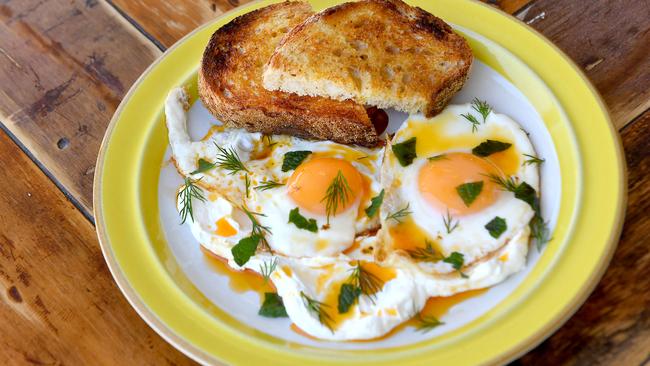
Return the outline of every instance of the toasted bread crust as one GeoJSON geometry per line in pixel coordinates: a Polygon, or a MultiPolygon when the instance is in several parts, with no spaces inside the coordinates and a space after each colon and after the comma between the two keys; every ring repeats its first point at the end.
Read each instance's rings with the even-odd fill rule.
{"type": "Polygon", "coordinates": [[[391,107],[411,113],[421,112],[430,117],[442,110],[454,94],[465,84],[472,61],[472,53],[465,39],[455,33],[447,23],[420,8],[410,6],[399,0],[362,0],[338,5],[313,15],[292,29],[282,40],[265,67],[263,80],[266,88],[298,93],[302,95],[325,96],[338,99],[351,98],[360,103],[374,105],[384,108],[391,107]]]}
{"type": "Polygon", "coordinates": [[[378,143],[378,137],[364,107],[352,101],[339,101],[318,97],[300,96],[279,91],[267,91],[262,85],[263,65],[270,57],[283,35],[294,26],[313,14],[309,5],[303,2],[284,2],[259,9],[241,16],[222,27],[213,34],[204,53],[199,72],[198,82],[200,98],[211,113],[228,126],[266,134],[288,134],[305,138],[329,140],[341,143],[374,146],[378,143]]]}

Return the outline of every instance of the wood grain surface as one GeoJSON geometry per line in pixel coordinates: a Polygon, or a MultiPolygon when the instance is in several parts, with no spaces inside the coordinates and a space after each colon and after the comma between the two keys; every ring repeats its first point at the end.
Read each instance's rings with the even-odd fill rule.
{"type": "Polygon", "coordinates": [[[97,153],[107,125],[121,99],[138,76],[161,52],[105,2],[93,1],[61,1],[11,0],[0,2],[0,119],[4,124],[83,207],[88,213],[92,211],[92,183],[97,153]]]}
{"type": "Polygon", "coordinates": [[[64,196],[56,187],[4,133],[0,133],[0,155],[2,159],[0,176],[0,212],[0,280],[3,290],[0,294],[0,365],[120,365],[133,364],[150,365],[173,364],[190,364],[189,360],[169,345],[144,323],[120,293],[109,272],[101,253],[93,226],[64,196]]]}
{"type": "Polygon", "coordinates": [[[622,141],[625,149],[628,166],[628,183],[629,191],[626,220],[620,242],[610,265],[602,280],[583,306],[560,330],[515,364],[530,365],[546,365],[550,364],[566,365],[650,365],[650,222],[649,218],[650,204],[650,110],[622,131],[622,141]]]}
{"type": "Polygon", "coordinates": [[[520,18],[550,39],[572,59],[586,74],[601,94],[609,108],[614,123],[619,129],[650,108],[650,57],[648,57],[648,48],[650,44],[650,0],[629,0],[623,1],[601,0],[576,1],[537,0],[520,13],[520,18]]]}
{"type": "MultiPolygon", "coordinates": [[[[141,72],[167,47],[197,26],[246,1],[229,0],[0,0],[0,121],[7,134],[0,132],[0,179],[13,183],[0,186],[0,279],[5,290],[0,303],[0,364],[186,364],[191,362],[153,333],[127,304],[106,270],[90,221],[92,209],[92,182],[96,155],[106,127],[118,103],[141,72]],[[20,148],[6,136],[11,134],[20,148]]],[[[619,365],[650,365],[650,219],[650,111],[650,59],[648,55],[650,3],[646,0],[613,1],[487,0],[491,4],[518,17],[551,39],[579,65],[599,90],[610,108],[615,125],[621,129],[629,167],[629,189],[628,212],[622,240],[606,275],[584,306],[553,336],[514,364],[619,365]]]]}

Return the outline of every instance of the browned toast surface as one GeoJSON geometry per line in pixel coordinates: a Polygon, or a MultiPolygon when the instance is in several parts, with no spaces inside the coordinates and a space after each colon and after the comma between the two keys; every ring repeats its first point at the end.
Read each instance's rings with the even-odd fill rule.
{"type": "Polygon", "coordinates": [[[263,80],[265,87],[274,90],[282,90],[302,95],[323,96],[341,100],[352,99],[361,104],[377,106],[381,108],[394,108],[411,113],[422,112],[429,116],[440,111],[465,82],[472,60],[471,50],[465,39],[457,34],[442,20],[419,8],[410,6],[399,0],[363,0],[334,6],[312,16],[294,28],[285,36],[265,67],[263,80]]]}
{"type": "Polygon", "coordinates": [[[263,67],[284,35],[295,26],[313,14],[310,6],[303,2],[285,2],[268,6],[240,16],[222,27],[213,34],[204,53],[199,72],[199,95],[207,109],[229,127],[240,128],[267,134],[288,134],[306,138],[326,139],[346,144],[356,144],[373,147],[379,141],[364,106],[351,101],[340,101],[319,97],[301,96],[284,92],[266,90],[262,84],[263,67]]]}

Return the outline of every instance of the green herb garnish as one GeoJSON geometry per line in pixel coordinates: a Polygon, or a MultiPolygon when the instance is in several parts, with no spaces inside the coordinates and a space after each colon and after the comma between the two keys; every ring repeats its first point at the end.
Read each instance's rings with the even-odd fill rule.
{"type": "Polygon", "coordinates": [[[421,332],[425,333],[433,329],[434,328],[444,324],[444,323],[437,319],[436,317],[432,316],[422,316],[420,313],[418,316],[418,321],[417,330],[421,332]]]}
{"type": "Polygon", "coordinates": [[[219,167],[225,170],[229,171],[228,175],[233,175],[241,171],[249,172],[242,161],[237,153],[233,148],[225,149],[221,147],[215,143],[215,145],[219,151],[216,162],[214,164],[219,167]]]}
{"type": "Polygon", "coordinates": [[[377,213],[383,201],[384,195],[384,189],[382,189],[378,195],[372,198],[371,199],[371,205],[365,209],[365,214],[366,212],[367,217],[371,218],[375,216],[377,213]]]}
{"type": "Polygon", "coordinates": [[[467,114],[461,114],[461,116],[465,118],[467,120],[472,124],[472,133],[474,133],[478,131],[478,127],[480,124],[480,123],[476,118],[475,116],[470,113],[465,113],[467,114]]]}
{"type": "Polygon", "coordinates": [[[193,212],[192,199],[197,199],[200,201],[205,201],[205,198],[202,189],[195,184],[200,180],[193,180],[189,177],[185,177],[184,182],[183,188],[178,192],[177,196],[177,200],[181,200],[181,208],[179,212],[181,219],[181,224],[184,224],[188,216],[193,220],[193,212]]]}
{"type": "Polygon", "coordinates": [[[333,320],[330,315],[326,312],[324,308],[328,308],[330,306],[323,303],[315,300],[306,295],[302,290],[300,293],[301,297],[305,306],[311,314],[317,316],[320,323],[329,329],[333,332],[333,329],[331,324],[333,320]]]}
{"type": "Polygon", "coordinates": [[[325,201],[326,209],[327,221],[328,225],[330,217],[335,215],[339,207],[345,207],[352,194],[352,190],[342,172],[339,170],[337,174],[328,187],[325,196],[321,201],[321,202],[325,201]]]}
{"type": "Polygon", "coordinates": [[[522,166],[529,165],[537,164],[539,165],[545,162],[545,159],[542,159],[532,155],[526,154],[522,154],[528,158],[523,162],[522,166]]]}
{"type": "Polygon", "coordinates": [[[536,244],[538,251],[541,251],[542,247],[549,241],[551,240],[550,234],[550,230],[548,226],[548,222],[544,221],[544,220],[539,212],[536,212],[535,216],[531,220],[529,225],[531,230],[531,234],[536,244]]]}
{"type": "Polygon", "coordinates": [[[285,172],[296,169],[304,160],[308,155],[312,153],[311,151],[292,151],[285,153],[283,162],[281,170],[285,172]]]}
{"type": "Polygon", "coordinates": [[[435,251],[431,242],[425,239],[425,247],[423,248],[419,247],[415,249],[411,250],[407,250],[407,252],[411,258],[417,261],[426,262],[437,262],[445,258],[435,251]]]}
{"type": "Polygon", "coordinates": [[[487,122],[486,121],[487,116],[489,115],[492,110],[491,106],[484,101],[477,99],[479,98],[475,98],[472,102],[472,109],[473,109],[480,114],[483,118],[483,123],[487,122]]]}
{"type": "Polygon", "coordinates": [[[248,198],[249,198],[250,194],[250,189],[251,183],[248,174],[245,174],[245,197],[248,198]]]}
{"type": "Polygon", "coordinates": [[[290,211],[288,223],[293,223],[296,227],[312,232],[316,233],[318,230],[318,226],[316,220],[312,218],[308,219],[303,216],[299,213],[299,208],[297,207],[290,211]]]}
{"type": "Polygon", "coordinates": [[[486,157],[492,154],[503,151],[509,148],[513,144],[488,139],[472,149],[472,153],[477,156],[486,157]]]}
{"type": "Polygon", "coordinates": [[[340,314],[347,312],[351,306],[355,303],[360,295],[368,296],[373,303],[376,296],[376,293],[380,291],[384,284],[382,280],[373,274],[363,268],[360,261],[357,261],[356,266],[351,269],[352,272],[346,283],[341,286],[338,301],[338,310],[340,314]]]}
{"type": "Polygon", "coordinates": [[[506,219],[496,216],[489,222],[484,226],[491,236],[496,239],[500,237],[507,229],[506,219]]]}
{"type": "Polygon", "coordinates": [[[464,256],[462,253],[456,252],[452,252],[449,256],[441,260],[446,263],[451,264],[454,269],[456,269],[463,278],[468,278],[468,276],[464,274],[461,270],[464,264],[464,256]]]}
{"type": "Polygon", "coordinates": [[[278,264],[278,260],[277,257],[273,257],[273,258],[270,262],[268,261],[264,261],[260,266],[260,272],[264,280],[265,285],[269,281],[272,274],[276,269],[278,264]]]}
{"type": "Polygon", "coordinates": [[[392,219],[396,221],[397,223],[401,223],[403,218],[411,214],[412,213],[409,209],[410,205],[408,202],[407,205],[403,208],[393,213],[386,216],[386,220],[392,219]]]}
{"type": "Polygon", "coordinates": [[[454,223],[454,219],[450,214],[449,210],[447,208],[447,211],[446,216],[443,216],[443,222],[448,235],[449,234],[455,230],[458,226],[459,225],[459,221],[457,219],[454,223]]]}
{"type": "Polygon", "coordinates": [[[254,188],[254,189],[260,191],[264,191],[282,186],[285,184],[268,180],[270,181],[266,181],[259,183],[261,184],[255,187],[254,188]]]}
{"type": "Polygon", "coordinates": [[[394,154],[399,161],[400,165],[404,167],[410,165],[417,156],[416,153],[416,137],[412,137],[406,141],[392,145],[392,150],[394,154]]]}
{"type": "Polygon", "coordinates": [[[341,287],[338,300],[338,312],[341,314],[348,312],[351,306],[354,305],[361,294],[361,288],[349,283],[344,283],[341,287]]]}
{"type": "Polygon", "coordinates": [[[234,260],[240,267],[247,263],[250,259],[255,253],[261,238],[259,235],[251,235],[251,236],[241,239],[236,245],[231,248],[231,252],[234,260]]]}
{"type": "Polygon", "coordinates": [[[252,229],[251,230],[251,236],[259,236],[261,242],[264,248],[269,251],[271,250],[266,238],[266,234],[271,234],[270,228],[265,226],[261,225],[257,219],[257,216],[266,217],[263,214],[250,211],[244,207],[241,207],[242,211],[244,212],[251,222],[252,229]]]}
{"type": "Polygon", "coordinates": [[[265,298],[263,303],[261,307],[258,312],[258,315],[271,318],[288,317],[281,297],[276,293],[265,293],[265,298]]]}
{"type": "Polygon", "coordinates": [[[469,207],[475,200],[481,192],[483,187],[484,181],[476,181],[478,182],[473,182],[462,184],[456,187],[456,190],[466,206],[469,207]]]}
{"type": "Polygon", "coordinates": [[[215,167],[216,165],[215,163],[211,163],[208,161],[201,158],[198,161],[198,165],[197,169],[191,172],[190,174],[193,175],[207,171],[215,167]]]}

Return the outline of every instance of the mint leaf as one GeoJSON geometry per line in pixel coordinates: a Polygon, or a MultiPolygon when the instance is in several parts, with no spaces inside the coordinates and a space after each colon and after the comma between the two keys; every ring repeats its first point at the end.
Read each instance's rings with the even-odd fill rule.
{"type": "Polygon", "coordinates": [[[283,162],[281,170],[285,172],[296,169],[304,160],[308,155],[312,153],[311,151],[292,151],[285,153],[283,162]]]}
{"type": "Polygon", "coordinates": [[[258,315],[271,318],[288,317],[281,297],[276,293],[269,293],[267,292],[263,303],[258,312],[258,315]]]}
{"type": "Polygon", "coordinates": [[[308,219],[303,216],[299,213],[299,208],[297,207],[290,211],[289,218],[288,222],[293,224],[300,229],[307,230],[314,233],[318,231],[318,227],[317,223],[315,219],[308,219]]]}
{"type": "Polygon", "coordinates": [[[405,167],[411,164],[413,160],[417,157],[416,152],[416,137],[412,137],[412,138],[403,142],[396,144],[392,145],[392,150],[394,154],[398,160],[401,166],[405,167]]]}
{"type": "Polygon", "coordinates": [[[192,175],[204,172],[209,170],[215,167],[216,165],[215,163],[211,163],[208,161],[201,158],[201,159],[198,160],[198,168],[190,173],[192,175]]]}
{"type": "Polygon", "coordinates": [[[488,231],[490,235],[494,238],[498,238],[506,231],[507,227],[506,220],[500,217],[497,216],[494,218],[488,223],[484,226],[488,231]]]}
{"type": "Polygon", "coordinates": [[[476,182],[472,182],[463,184],[456,187],[457,192],[467,207],[469,207],[475,200],[481,192],[483,187],[483,181],[478,181],[476,182]]]}
{"type": "Polygon", "coordinates": [[[254,255],[261,238],[259,235],[252,235],[242,239],[236,245],[232,247],[231,252],[233,256],[235,262],[240,266],[242,266],[249,261],[250,257],[254,255]]]}
{"type": "Polygon", "coordinates": [[[339,295],[338,302],[338,312],[341,314],[348,312],[350,308],[357,300],[361,294],[361,288],[352,284],[347,283],[342,285],[339,295]]]}
{"type": "Polygon", "coordinates": [[[472,149],[472,153],[477,156],[486,157],[492,154],[503,151],[509,148],[513,144],[488,139],[472,149]]]}
{"type": "Polygon", "coordinates": [[[371,198],[371,205],[365,209],[366,215],[370,218],[374,217],[378,211],[383,201],[384,195],[384,189],[382,189],[380,193],[375,197],[371,198]]]}

